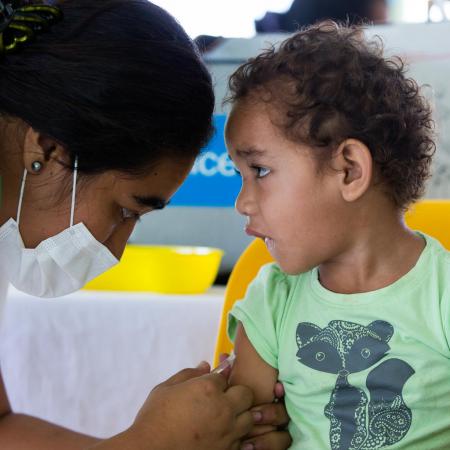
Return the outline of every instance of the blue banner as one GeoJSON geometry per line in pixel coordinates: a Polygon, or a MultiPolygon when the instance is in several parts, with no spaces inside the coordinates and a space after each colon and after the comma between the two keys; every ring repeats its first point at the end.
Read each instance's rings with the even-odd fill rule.
{"type": "Polygon", "coordinates": [[[226,115],[215,115],[214,120],[215,132],[212,138],[197,159],[193,168],[187,179],[173,198],[170,204],[172,206],[222,207],[233,207],[241,186],[241,179],[235,172],[233,163],[228,157],[224,139],[224,128],[226,119],[226,115]]]}

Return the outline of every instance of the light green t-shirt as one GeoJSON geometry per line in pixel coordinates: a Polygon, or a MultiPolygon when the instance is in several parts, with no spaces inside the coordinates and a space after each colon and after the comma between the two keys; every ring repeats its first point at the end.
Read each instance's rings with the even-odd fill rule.
{"type": "Polygon", "coordinates": [[[322,286],[318,279],[318,268],[296,276],[285,275],[275,263],[264,266],[249,287],[245,299],[236,303],[229,316],[229,336],[234,339],[238,322],[242,322],[249,339],[260,356],[278,371],[286,393],[286,406],[291,419],[289,430],[293,438],[291,449],[312,450],[333,449],[346,450],[387,448],[392,449],[425,450],[450,449],[450,254],[433,238],[424,235],[426,246],[413,269],[395,283],[376,291],[351,295],[333,293],[322,286]]]}

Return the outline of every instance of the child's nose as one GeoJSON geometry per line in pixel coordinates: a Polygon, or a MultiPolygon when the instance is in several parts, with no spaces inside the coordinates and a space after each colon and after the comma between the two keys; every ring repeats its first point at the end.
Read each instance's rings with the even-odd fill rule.
{"type": "Polygon", "coordinates": [[[243,185],[240,191],[236,200],[235,207],[240,214],[245,216],[249,216],[253,214],[255,210],[255,203],[249,190],[243,185]]]}

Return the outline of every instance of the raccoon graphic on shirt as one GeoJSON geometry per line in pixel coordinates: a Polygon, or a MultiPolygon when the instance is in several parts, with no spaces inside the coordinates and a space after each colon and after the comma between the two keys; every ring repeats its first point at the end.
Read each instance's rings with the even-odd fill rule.
{"type": "Polygon", "coordinates": [[[387,344],[394,332],[392,325],[385,321],[375,321],[366,326],[341,320],[329,321],[326,327],[322,328],[312,323],[303,322],[298,324],[296,332],[298,361],[312,369],[337,375],[337,379],[328,404],[324,406],[324,414],[330,421],[330,447],[334,450],[362,450],[377,449],[391,445],[401,440],[407,433],[411,424],[412,414],[402,397],[403,386],[414,373],[413,368],[406,362],[396,358],[384,358],[391,347],[387,344]],[[367,377],[366,385],[370,395],[369,399],[363,390],[348,383],[348,378],[350,374],[365,370],[373,366],[367,377]]]}

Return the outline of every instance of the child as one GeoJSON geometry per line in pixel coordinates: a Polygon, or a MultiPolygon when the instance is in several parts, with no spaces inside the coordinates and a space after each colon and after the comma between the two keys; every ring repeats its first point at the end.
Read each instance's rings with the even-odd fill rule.
{"type": "Polygon", "coordinates": [[[284,384],[294,450],[403,448],[425,450],[450,448],[450,255],[435,239],[407,228],[402,220],[404,210],[422,195],[434,148],[431,112],[414,81],[406,78],[400,59],[384,59],[378,43],[365,41],[361,29],[326,22],[306,29],[286,40],[278,50],[270,49],[243,65],[230,78],[232,110],[225,130],[229,153],[242,177],[242,188],[235,207],[247,218],[246,233],[263,239],[277,263],[264,266],[250,286],[244,300],[235,305],[229,316],[229,334],[235,341],[236,360],[230,381],[252,387],[256,405],[273,399],[272,387],[277,378],[284,384]]]}

